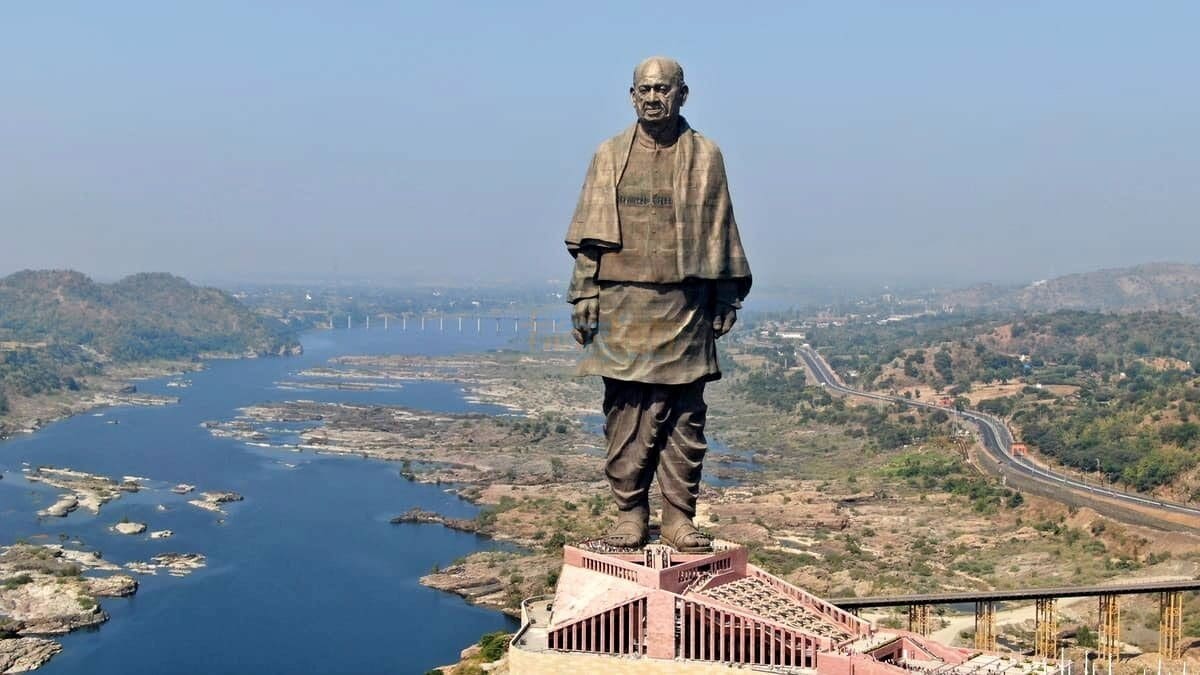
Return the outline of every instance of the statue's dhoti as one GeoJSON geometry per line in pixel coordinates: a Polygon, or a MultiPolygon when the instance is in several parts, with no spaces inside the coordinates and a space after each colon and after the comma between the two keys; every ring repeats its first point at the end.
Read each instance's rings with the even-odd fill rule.
{"type": "Polygon", "coordinates": [[[703,399],[704,381],[680,385],[666,385],[626,381],[605,377],[604,411],[607,446],[606,474],[619,510],[623,512],[648,513],[648,492],[655,473],[664,499],[663,516],[664,527],[682,516],[689,520],[694,517],[704,456],[707,448],[703,431],[707,407],[703,399]]]}

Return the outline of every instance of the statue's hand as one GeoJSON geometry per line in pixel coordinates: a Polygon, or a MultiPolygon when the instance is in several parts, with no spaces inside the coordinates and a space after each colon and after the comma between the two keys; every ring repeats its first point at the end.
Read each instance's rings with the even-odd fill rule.
{"type": "Polygon", "coordinates": [[[728,306],[718,306],[714,314],[713,324],[714,336],[720,338],[732,329],[737,320],[736,309],[728,306]]]}
{"type": "Polygon", "coordinates": [[[585,345],[591,342],[598,329],[599,302],[597,297],[580,299],[574,304],[572,309],[573,337],[581,345],[585,345]]]}

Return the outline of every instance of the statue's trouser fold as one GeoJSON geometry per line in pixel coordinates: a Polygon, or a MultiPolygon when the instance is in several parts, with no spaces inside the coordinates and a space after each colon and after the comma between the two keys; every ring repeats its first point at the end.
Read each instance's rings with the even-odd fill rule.
{"type": "Polygon", "coordinates": [[[679,517],[694,518],[704,457],[707,449],[704,433],[707,407],[703,399],[704,381],[681,385],[662,385],[605,378],[604,412],[607,447],[606,474],[619,511],[649,514],[649,487],[656,474],[663,498],[663,522],[667,523],[679,517]]]}

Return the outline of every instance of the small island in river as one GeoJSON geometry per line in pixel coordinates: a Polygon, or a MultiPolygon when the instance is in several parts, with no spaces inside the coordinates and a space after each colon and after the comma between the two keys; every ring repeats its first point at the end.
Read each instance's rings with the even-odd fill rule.
{"type": "Polygon", "coordinates": [[[71,550],[56,546],[17,544],[0,549],[0,672],[21,672],[38,668],[61,650],[61,644],[45,636],[64,634],[77,629],[98,625],[109,619],[96,598],[126,596],[135,593],[139,584],[126,574],[93,575],[95,571],[112,572],[120,569],[101,558],[98,553],[71,550]]]}

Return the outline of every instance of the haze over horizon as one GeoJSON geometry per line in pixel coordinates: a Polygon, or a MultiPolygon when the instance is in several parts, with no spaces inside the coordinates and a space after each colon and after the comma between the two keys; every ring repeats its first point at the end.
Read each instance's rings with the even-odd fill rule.
{"type": "Polygon", "coordinates": [[[1036,4],[867,3],[734,7],[714,1],[652,7],[622,1],[579,8],[550,3],[461,6],[312,3],[74,4],[7,6],[0,14],[0,97],[6,122],[0,126],[0,276],[25,268],[74,268],[101,279],[142,271],[170,271],[202,282],[355,278],[532,282],[568,276],[569,262],[561,241],[593,148],[634,120],[627,94],[632,67],[646,55],[664,53],[682,61],[692,93],[683,114],[724,150],[735,208],[757,284],[1019,282],[1146,261],[1199,261],[1200,95],[1192,84],[1200,6],[1182,1],[1146,6],[1099,2],[1036,4]]]}

